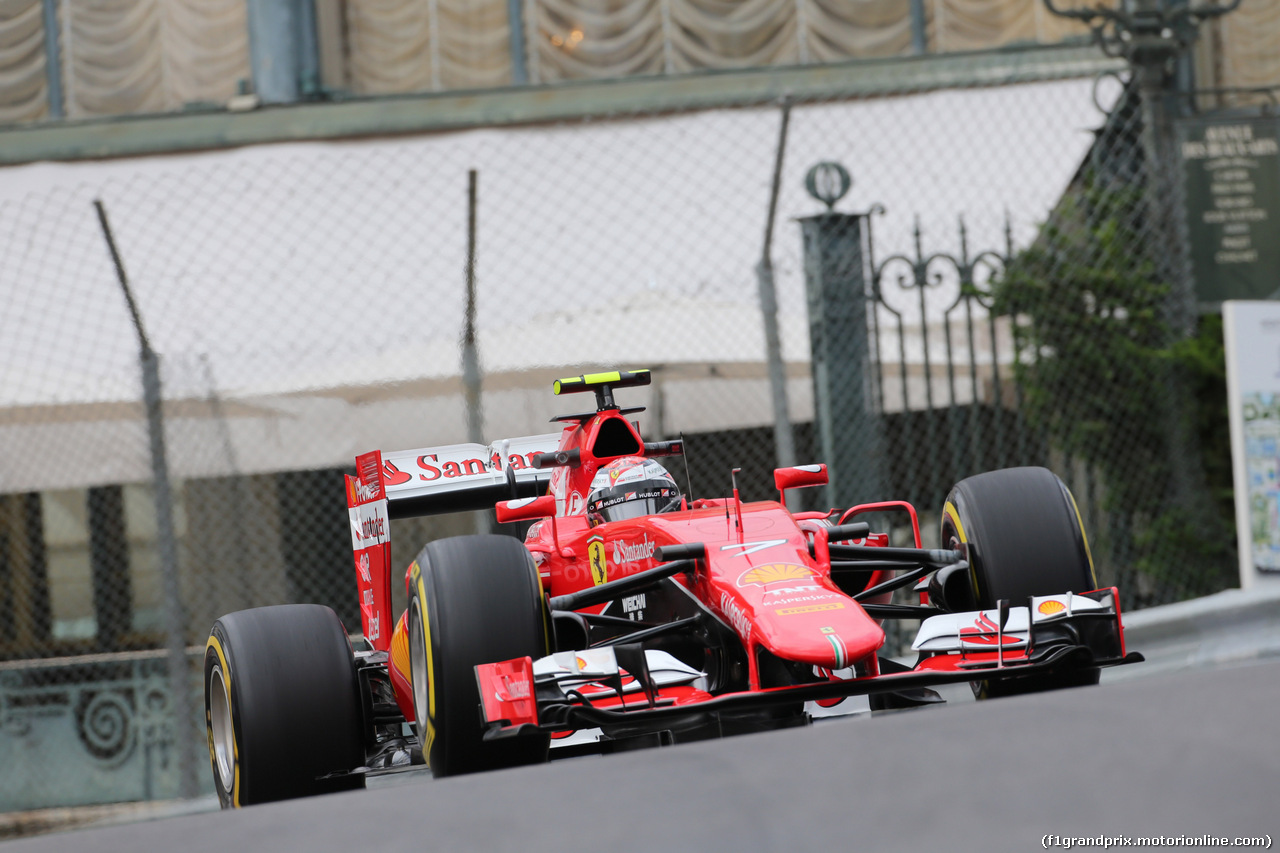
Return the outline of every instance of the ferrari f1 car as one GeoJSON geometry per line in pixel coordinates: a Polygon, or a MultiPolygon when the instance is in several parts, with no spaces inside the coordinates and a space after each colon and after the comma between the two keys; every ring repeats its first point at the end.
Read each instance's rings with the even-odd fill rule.
{"type": "Polygon", "coordinates": [[[743,502],[739,496],[690,500],[656,459],[683,454],[683,441],[644,442],[613,391],[649,383],[648,370],[583,375],[555,383],[555,393],[594,392],[595,410],[560,416],[561,432],[498,442],[361,455],[346,486],[365,649],[355,650],[334,611],[313,604],[266,607],[224,615],[212,628],[204,665],[208,743],[218,795],[228,807],[363,786],[366,774],[393,770],[419,756],[439,776],[546,761],[550,754],[619,750],[806,723],[806,706],[866,694],[874,711],[937,702],[936,685],[969,681],[981,697],[1097,682],[1100,668],[1142,659],[1125,649],[1117,589],[1099,589],[1075,500],[1059,478],[1041,467],[1000,470],[965,479],[953,488],[942,510],[940,549],[923,548],[916,510],[900,500],[824,512],[791,511],[786,492],[827,483],[825,465],[776,469],[779,501],[743,502]],[[391,611],[390,521],[397,518],[494,507],[499,522],[532,522],[523,542],[511,536],[462,536],[427,543],[405,573],[408,607],[397,619],[391,611]],[[920,620],[911,666],[882,655],[886,619],[920,620]],[[911,521],[915,547],[893,547],[859,515],[902,511],[911,521]],[[893,603],[893,591],[910,587],[919,603],[893,603]]]}

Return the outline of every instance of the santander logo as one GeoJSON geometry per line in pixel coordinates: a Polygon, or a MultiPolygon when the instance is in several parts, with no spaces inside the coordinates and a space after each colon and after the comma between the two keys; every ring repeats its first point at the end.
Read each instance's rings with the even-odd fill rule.
{"type": "Polygon", "coordinates": [[[975,627],[964,628],[959,631],[963,642],[984,645],[1001,645],[1020,644],[1021,640],[1007,634],[997,636],[998,625],[983,613],[974,622],[975,627]]]}
{"type": "Polygon", "coordinates": [[[618,541],[613,542],[613,562],[618,563],[629,563],[652,558],[655,547],[645,534],[641,542],[637,543],[626,543],[618,541]]]}

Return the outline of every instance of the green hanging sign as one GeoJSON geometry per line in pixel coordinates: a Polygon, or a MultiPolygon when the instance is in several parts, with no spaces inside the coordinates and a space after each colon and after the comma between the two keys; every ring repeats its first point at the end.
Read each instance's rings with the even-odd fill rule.
{"type": "Polygon", "coordinates": [[[1280,296],[1280,121],[1275,117],[1231,117],[1219,115],[1179,120],[1177,127],[1178,145],[1182,163],[1192,267],[1198,302],[1216,304],[1228,299],[1267,299],[1280,296]]]}

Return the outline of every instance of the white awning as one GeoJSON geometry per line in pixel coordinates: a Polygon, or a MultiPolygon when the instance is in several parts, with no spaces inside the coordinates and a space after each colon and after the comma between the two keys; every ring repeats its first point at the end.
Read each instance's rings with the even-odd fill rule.
{"type": "MultiPolygon", "coordinates": [[[[151,479],[135,336],[90,202],[105,201],[154,347],[163,359],[170,467],[176,478],[349,465],[358,452],[466,441],[460,377],[467,168],[479,171],[479,351],[484,374],[485,440],[541,432],[549,418],[577,401],[550,396],[550,380],[598,368],[654,368],[655,388],[625,392],[622,404],[659,405],[640,419],[649,435],[760,426],[772,423],[756,278],[779,116],[776,107],[343,143],[294,144],[99,163],[37,164],[0,172],[0,493],[151,479]]],[[[1029,241],[1074,174],[1100,120],[1089,79],[795,107],[773,250],[793,421],[812,418],[800,234],[793,220],[822,208],[802,190],[804,171],[820,159],[848,165],[856,183],[842,210],[889,207],[874,219],[876,257],[911,249],[914,220],[919,217],[928,251],[956,251],[959,218],[965,216],[970,248],[1003,248],[1006,210],[1021,244],[1029,241]]],[[[889,294],[907,313],[908,374],[915,384],[920,321],[913,294],[889,294]]]]}

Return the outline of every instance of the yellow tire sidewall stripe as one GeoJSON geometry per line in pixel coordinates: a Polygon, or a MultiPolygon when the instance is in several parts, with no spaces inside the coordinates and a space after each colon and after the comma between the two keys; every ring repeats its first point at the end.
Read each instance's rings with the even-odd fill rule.
{"type": "MultiPolygon", "coordinates": [[[[232,697],[231,672],[222,646],[216,635],[211,635],[206,646],[206,651],[213,649],[219,661],[223,674],[223,683],[227,693],[228,708],[232,717],[233,764],[234,774],[232,792],[233,807],[240,808],[240,767],[238,753],[238,734],[235,729],[234,721],[235,717],[232,697]]],[[[213,750],[212,737],[210,733],[209,744],[211,761],[216,771],[217,763],[216,756],[213,750]]]]}
{"type": "Polygon", "coordinates": [[[1064,490],[1070,500],[1073,509],[1084,547],[1089,566],[1093,589],[1097,589],[1099,586],[1095,567],[1087,537],[1079,509],[1073,494],[1064,486],[1064,490]]]}
{"type": "MultiPolygon", "coordinates": [[[[952,522],[959,536],[961,544],[967,542],[966,535],[956,507],[949,499],[944,505],[944,513],[952,522]]],[[[940,543],[942,547],[946,547],[946,543],[940,543]]]]}
{"type": "MultiPolygon", "coordinates": [[[[948,500],[944,503],[943,511],[946,518],[950,520],[955,528],[961,544],[967,544],[967,537],[956,506],[952,501],[948,500]]],[[[975,569],[971,564],[969,574],[975,602],[979,600],[980,594],[977,584],[977,577],[975,569]]],[[[947,543],[940,543],[940,547],[947,547],[947,543]]]]}
{"type": "Polygon", "coordinates": [[[435,685],[432,646],[429,623],[428,604],[421,568],[415,563],[412,579],[417,593],[426,664],[425,670],[427,674],[427,698],[428,704],[425,723],[425,743],[421,745],[424,758],[429,764],[431,747],[435,737],[434,719],[436,715],[435,702],[435,685]]]}
{"type": "Polygon", "coordinates": [[[549,608],[546,602],[546,594],[540,574],[535,567],[535,576],[537,577],[538,589],[538,594],[544,632],[543,635],[543,654],[550,654],[551,650],[549,644],[549,639],[551,635],[549,623],[549,608]]]}

